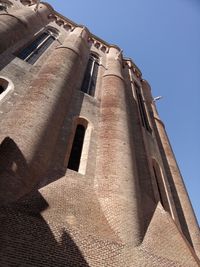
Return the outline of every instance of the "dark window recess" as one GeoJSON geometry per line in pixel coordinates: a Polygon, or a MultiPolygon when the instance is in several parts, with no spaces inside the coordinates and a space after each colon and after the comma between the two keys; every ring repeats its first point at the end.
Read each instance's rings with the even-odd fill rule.
{"type": "Polygon", "coordinates": [[[161,203],[164,208],[164,203],[161,191],[158,179],[159,179],[158,175],[157,174],[156,168],[153,166],[154,175],[156,182],[157,187],[160,200],[161,203]]]}
{"type": "Polygon", "coordinates": [[[5,91],[4,87],[0,85],[0,94],[4,92],[5,91]]]}
{"type": "Polygon", "coordinates": [[[0,3],[0,11],[6,11],[7,10],[7,6],[6,3],[0,3]]]}
{"type": "Polygon", "coordinates": [[[84,139],[85,133],[85,127],[82,125],[78,125],[76,129],[76,130],[74,138],[73,143],[69,160],[68,164],[68,168],[74,170],[74,171],[78,171],[80,163],[81,156],[84,139]]]}
{"type": "Polygon", "coordinates": [[[34,64],[37,60],[51,44],[55,39],[55,37],[48,32],[44,32],[39,36],[31,43],[26,47],[18,54],[17,55],[19,58],[31,64],[34,64]]]}
{"type": "Polygon", "coordinates": [[[137,84],[135,82],[135,86],[137,98],[138,102],[139,110],[142,122],[143,127],[145,127],[148,132],[149,130],[150,134],[152,131],[150,126],[149,123],[145,107],[143,98],[141,92],[141,90],[137,84]]]}
{"type": "Polygon", "coordinates": [[[82,85],[81,90],[82,91],[85,93],[90,94],[88,95],[94,96],[95,92],[96,83],[97,79],[98,69],[99,65],[98,60],[96,57],[92,56],[90,56],[87,66],[82,85]]]}

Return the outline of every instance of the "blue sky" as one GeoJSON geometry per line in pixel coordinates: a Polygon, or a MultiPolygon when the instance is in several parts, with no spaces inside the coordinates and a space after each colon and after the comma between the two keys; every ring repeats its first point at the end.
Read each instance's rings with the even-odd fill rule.
{"type": "Polygon", "coordinates": [[[108,0],[95,1],[93,0],[78,0],[74,1],[52,0],[47,0],[57,11],[79,24],[87,26],[91,32],[112,44],[116,44],[122,48],[125,56],[131,57],[141,70],[144,78],[149,81],[154,96],[162,95],[164,97],[157,104],[160,116],[164,122],[188,191],[199,222],[200,224],[200,180],[198,168],[200,164],[200,159],[199,155],[200,147],[199,135],[200,129],[200,122],[198,101],[200,97],[199,83],[200,73],[200,1],[198,0],[129,0],[124,1],[108,0]]]}

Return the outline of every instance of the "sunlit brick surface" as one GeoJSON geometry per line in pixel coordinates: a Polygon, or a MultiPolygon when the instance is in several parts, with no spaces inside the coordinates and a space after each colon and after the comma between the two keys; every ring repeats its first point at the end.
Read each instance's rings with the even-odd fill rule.
{"type": "Polygon", "coordinates": [[[163,124],[158,115],[152,98],[150,85],[142,78],[141,72],[131,59],[125,59],[120,48],[109,44],[90,33],[88,29],[69,20],[56,12],[47,4],[41,3],[35,11],[36,0],[24,1],[10,0],[11,6],[6,11],[0,11],[0,78],[12,83],[14,87],[6,96],[0,99],[0,117],[1,121],[0,138],[0,266],[5,267],[21,266],[26,267],[82,266],[87,267],[144,267],[192,267],[199,266],[200,246],[199,229],[163,124]],[[58,37],[33,66],[16,57],[17,53],[48,27],[57,32],[58,37]],[[67,169],[76,126],[81,123],[86,127],[83,149],[78,172],[67,169]],[[80,91],[90,53],[99,57],[99,66],[94,97],[80,91]],[[142,122],[142,115],[135,88],[135,82],[141,91],[140,103],[145,111],[150,128],[146,129],[142,122]],[[159,176],[155,177],[153,162],[160,168],[159,176]]]}

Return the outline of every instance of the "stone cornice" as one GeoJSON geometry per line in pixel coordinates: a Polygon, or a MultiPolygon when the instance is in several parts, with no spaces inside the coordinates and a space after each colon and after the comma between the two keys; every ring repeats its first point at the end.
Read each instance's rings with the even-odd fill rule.
{"type": "MultiPolygon", "coordinates": [[[[62,27],[72,31],[75,27],[78,27],[87,28],[83,25],[78,24],[67,18],[61,14],[54,10],[52,6],[45,2],[41,2],[41,4],[43,4],[47,6],[51,12],[50,16],[49,14],[49,19],[51,19],[55,21],[59,26],[64,26],[62,27]]],[[[110,45],[105,41],[93,34],[87,29],[89,33],[89,37],[88,41],[93,44],[96,48],[101,50],[103,52],[108,52],[110,45]]]]}
{"type": "MultiPolygon", "coordinates": [[[[104,40],[93,34],[83,25],[78,24],[61,14],[55,10],[54,9],[49,3],[45,2],[40,2],[40,4],[46,5],[46,6],[49,10],[50,11],[49,20],[55,21],[56,24],[62,27],[68,31],[73,31],[75,27],[79,27],[86,28],[89,34],[88,42],[92,44],[98,49],[105,53],[107,53],[111,47],[116,47],[119,51],[123,51],[116,45],[110,44],[104,40]]],[[[131,58],[123,58],[123,63],[131,68],[137,77],[140,78],[142,77],[142,73],[138,67],[135,64],[131,58]]],[[[20,0],[21,3],[25,2],[27,6],[27,1],[28,2],[30,2],[28,5],[31,6],[36,4],[38,0],[20,0]]]]}
{"type": "Polygon", "coordinates": [[[124,58],[123,60],[125,65],[129,67],[128,68],[133,70],[133,72],[137,77],[142,79],[142,73],[141,71],[136,65],[131,58],[124,58]]]}

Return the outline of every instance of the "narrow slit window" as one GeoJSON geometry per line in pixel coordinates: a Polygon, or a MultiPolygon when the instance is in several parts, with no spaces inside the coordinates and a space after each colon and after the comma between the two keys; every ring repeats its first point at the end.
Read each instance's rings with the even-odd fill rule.
{"type": "Polygon", "coordinates": [[[157,192],[160,202],[165,210],[171,213],[170,204],[169,202],[167,190],[165,185],[164,178],[162,174],[161,169],[158,163],[154,158],[152,162],[152,163],[154,178],[156,180],[154,180],[156,184],[156,188],[157,192]]]}
{"type": "Polygon", "coordinates": [[[44,32],[40,35],[33,41],[21,51],[17,54],[18,57],[23,60],[31,64],[34,64],[38,59],[47,49],[53,42],[56,38],[52,32],[51,31],[48,31],[44,32]]]}
{"type": "Polygon", "coordinates": [[[135,88],[137,97],[139,110],[142,123],[143,127],[148,131],[151,133],[151,131],[152,131],[150,126],[149,123],[146,110],[140,87],[136,84],[138,83],[133,83],[135,84],[135,88]]]}
{"type": "Polygon", "coordinates": [[[85,134],[85,128],[84,126],[79,124],[77,126],[73,142],[72,147],[68,164],[68,168],[78,172],[81,158],[82,151],[85,134]]]}
{"type": "Polygon", "coordinates": [[[96,83],[97,79],[99,65],[98,58],[94,55],[90,55],[90,58],[89,58],[86,70],[84,77],[83,83],[82,84],[81,91],[89,95],[94,96],[95,92],[96,83]]]}
{"type": "Polygon", "coordinates": [[[155,177],[157,188],[160,200],[161,203],[164,208],[164,202],[163,197],[161,191],[161,189],[159,183],[159,179],[156,168],[157,167],[153,166],[154,177],[155,177]]]}

